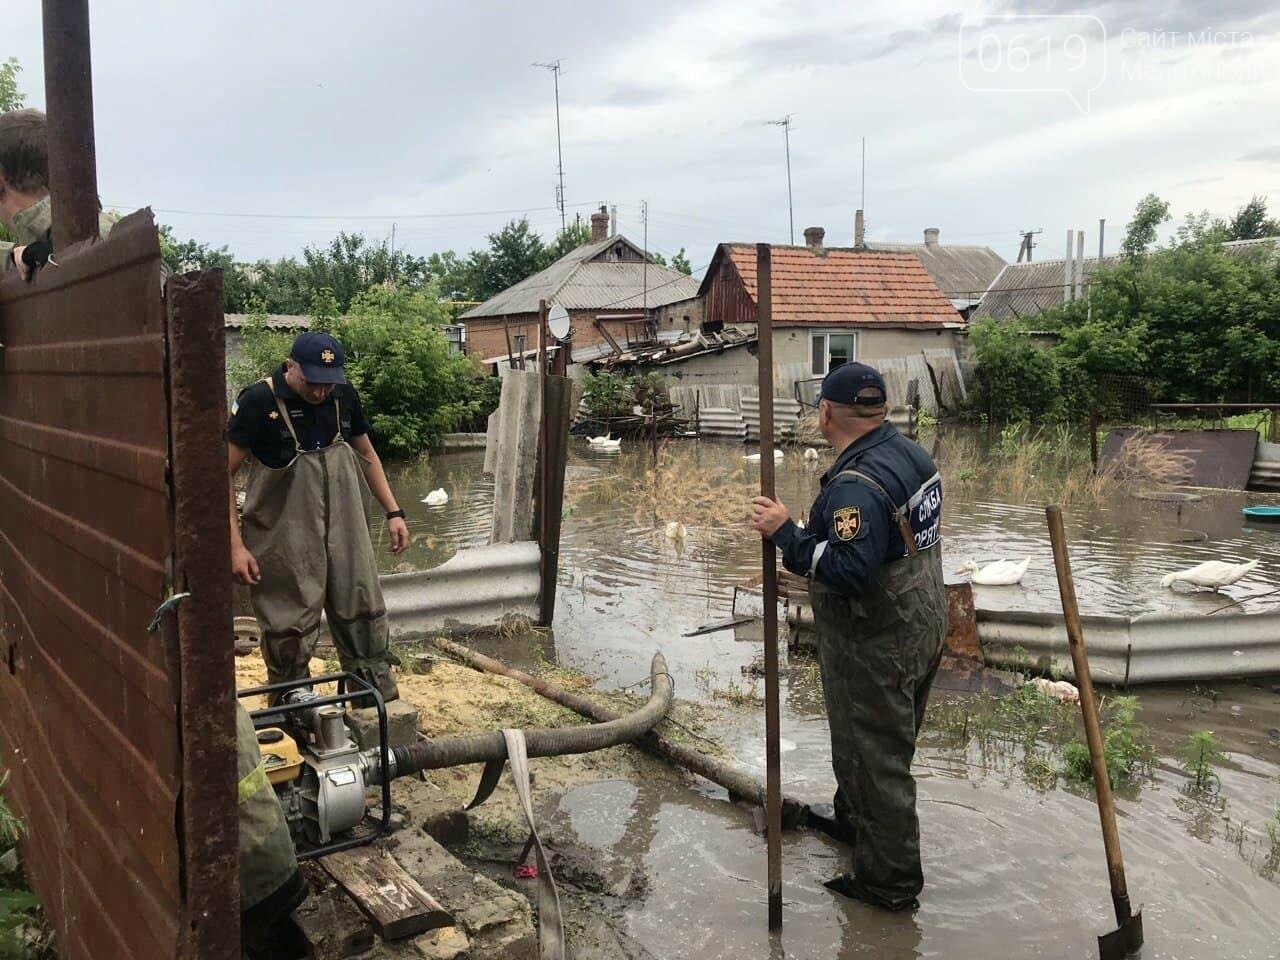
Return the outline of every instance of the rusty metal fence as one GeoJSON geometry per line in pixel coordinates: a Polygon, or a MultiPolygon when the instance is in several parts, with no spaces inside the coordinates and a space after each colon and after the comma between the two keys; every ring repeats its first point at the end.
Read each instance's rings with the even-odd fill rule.
{"type": "Polygon", "coordinates": [[[238,956],[238,876],[236,853],[232,653],[229,634],[230,590],[226,552],[227,479],[222,441],[223,356],[219,277],[216,273],[174,279],[162,301],[159,239],[149,211],[122,220],[107,241],[60,251],[59,264],[28,285],[12,274],[0,284],[0,655],[0,766],[12,773],[8,797],[28,824],[25,861],[65,959],[238,956]],[[172,591],[192,594],[154,633],[147,629],[162,602],[172,591]]]}

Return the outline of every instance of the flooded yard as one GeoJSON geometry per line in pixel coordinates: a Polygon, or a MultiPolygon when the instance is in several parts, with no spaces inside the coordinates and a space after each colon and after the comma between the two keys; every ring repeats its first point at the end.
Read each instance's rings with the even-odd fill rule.
{"type": "MultiPolygon", "coordinates": [[[[711,785],[621,780],[594,783],[542,798],[546,832],[592,850],[602,863],[641,865],[647,881],[622,907],[627,933],[657,958],[1095,956],[1094,936],[1113,927],[1097,813],[1091,793],[1062,777],[1062,746],[1045,732],[1025,737],[968,717],[982,699],[944,686],[935,696],[917,757],[926,884],[915,916],[887,916],[828,893],[820,882],[845,868],[845,851],[817,833],[793,832],[783,838],[786,927],[772,946],[764,932],[764,845],[746,808],[729,805],[711,785]]],[[[728,616],[733,588],[756,582],[760,548],[744,522],[730,522],[738,494],[758,483],[758,467],[742,458],[755,448],[692,441],[672,444],[662,454],[669,476],[656,479],[642,450],[597,455],[574,439],[569,463],[553,657],[613,690],[643,678],[655,648],[665,654],[680,696],[715,706],[715,732],[740,764],[763,774],[763,711],[752,699],[763,691],[747,670],[760,653],[758,630],[682,637],[704,623],[728,616]],[[687,539],[672,541],[663,530],[672,519],[686,524],[687,539]],[[649,480],[661,496],[642,493],[649,480]]],[[[1154,753],[1150,767],[1117,797],[1130,892],[1144,910],[1148,958],[1279,958],[1275,918],[1280,911],[1280,680],[1141,688],[1139,722],[1154,753]],[[1215,791],[1197,792],[1177,759],[1190,733],[1211,729],[1226,752],[1215,791]]],[[[1137,613],[1170,608],[1204,612],[1243,600],[1242,610],[1264,609],[1280,579],[1280,533],[1246,526],[1239,507],[1269,499],[1252,494],[1197,491],[1201,499],[1183,503],[1139,499],[1127,491],[1100,500],[1080,499],[1065,510],[1082,612],[1137,613]],[[1174,594],[1158,586],[1161,575],[1212,558],[1261,560],[1255,571],[1220,595],[1174,594]]],[[[947,489],[943,553],[949,574],[965,559],[1033,558],[1022,586],[978,591],[978,604],[1056,611],[1058,600],[1041,503],[1007,503],[1000,478],[977,463],[947,489]]],[[[487,541],[493,485],[481,477],[482,453],[468,451],[397,467],[391,479],[408,513],[414,545],[385,569],[435,567],[461,548],[487,541]],[[447,506],[432,509],[418,501],[439,486],[451,494],[447,506]]],[[[782,765],[785,792],[813,801],[828,800],[833,788],[826,723],[813,661],[799,656],[783,662],[782,765]]],[[[804,514],[831,455],[825,449],[815,468],[793,451],[779,464],[778,491],[796,517],[804,514]]],[[[949,441],[938,443],[946,476],[949,441]]]]}

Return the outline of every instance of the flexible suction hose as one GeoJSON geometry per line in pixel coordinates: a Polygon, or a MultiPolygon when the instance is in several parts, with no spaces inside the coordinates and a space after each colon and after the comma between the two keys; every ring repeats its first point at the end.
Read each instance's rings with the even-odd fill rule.
{"type": "MultiPolygon", "coordinates": [[[[555,729],[524,730],[527,756],[532,758],[586,753],[634,741],[652,729],[668,712],[673,696],[673,685],[662,653],[655,653],[651,665],[651,696],[643,707],[617,719],[602,723],[555,729]]],[[[507,756],[507,746],[502,732],[496,731],[488,733],[438,737],[393,749],[390,776],[394,779],[421,771],[500,760],[507,756]]],[[[382,778],[376,750],[364,755],[369,769],[368,783],[379,784],[382,778]]]]}

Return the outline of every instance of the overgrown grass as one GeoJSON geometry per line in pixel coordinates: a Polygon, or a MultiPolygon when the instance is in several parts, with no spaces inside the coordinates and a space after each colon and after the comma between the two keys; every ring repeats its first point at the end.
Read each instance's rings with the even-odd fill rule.
{"type": "MultiPolygon", "coordinates": [[[[1141,706],[1136,696],[1120,696],[1099,705],[1105,721],[1103,727],[1103,752],[1111,787],[1130,784],[1150,776],[1155,758],[1155,751],[1145,740],[1148,730],[1136,722],[1136,716],[1141,706]]],[[[1069,779],[1084,783],[1094,781],[1089,749],[1083,741],[1075,740],[1064,748],[1065,774],[1069,779]]]]}
{"type": "Polygon", "coordinates": [[[1214,796],[1221,790],[1221,781],[1213,768],[1224,762],[1226,758],[1219,742],[1211,731],[1203,730],[1191,734],[1180,752],[1180,765],[1192,778],[1188,786],[1188,792],[1195,796],[1214,796]]]}

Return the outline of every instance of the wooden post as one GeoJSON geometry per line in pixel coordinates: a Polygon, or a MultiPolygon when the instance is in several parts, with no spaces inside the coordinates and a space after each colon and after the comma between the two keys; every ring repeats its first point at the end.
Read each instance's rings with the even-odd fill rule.
{"type": "Polygon", "coordinates": [[[88,0],[43,0],[44,69],[46,92],[48,172],[52,209],[54,247],[60,250],[78,241],[97,238],[99,209],[96,170],[88,0]]]}
{"type": "MultiPolygon", "coordinates": [[[[762,572],[763,576],[766,739],[766,833],[768,864],[768,927],[770,931],[780,930],[782,925],[780,733],[779,700],[779,669],[777,639],[777,576],[775,547],[771,541],[762,538],[762,572]]],[[[771,248],[769,244],[757,244],[758,311],[757,315],[761,496],[775,498],[775,488],[771,296],[771,248]]]]}
{"type": "Polygon", "coordinates": [[[549,423],[547,369],[546,356],[548,305],[544,299],[539,301],[538,318],[538,351],[539,425],[536,521],[537,525],[540,561],[540,618],[545,626],[550,626],[545,612],[554,606],[554,601],[546,595],[549,589],[554,592],[555,587],[554,580],[548,585],[549,514],[547,508],[550,491],[550,452],[548,440],[548,427],[549,423]]]}

